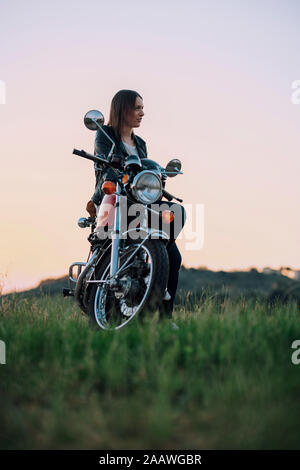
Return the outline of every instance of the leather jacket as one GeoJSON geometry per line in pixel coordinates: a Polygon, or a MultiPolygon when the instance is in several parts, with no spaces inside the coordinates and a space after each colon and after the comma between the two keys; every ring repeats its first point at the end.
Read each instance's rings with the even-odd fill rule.
{"type": "MultiPolygon", "coordinates": [[[[95,191],[91,199],[96,205],[100,204],[104,195],[103,191],[101,189],[103,182],[107,180],[116,181],[115,173],[109,168],[105,167],[100,164],[95,164],[95,172],[96,180],[95,191]]],[[[112,144],[102,132],[98,129],[96,134],[95,143],[94,154],[104,155],[107,157],[111,149],[112,144]]],[[[104,124],[103,129],[114,141],[116,145],[114,150],[114,154],[121,156],[125,159],[129,155],[122,141],[117,141],[113,128],[110,126],[104,124]]],[[[147,158],[147,149],[145,141],[141,138],[139,136],[133,135],[134,140],[140,159],[147,158]]]]}

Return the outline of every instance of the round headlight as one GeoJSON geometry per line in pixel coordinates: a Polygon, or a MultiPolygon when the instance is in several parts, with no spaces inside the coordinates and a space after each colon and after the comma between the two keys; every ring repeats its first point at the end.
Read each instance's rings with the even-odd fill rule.
{"type": "Polygon", "coordinates": [[[155,202],[161,197],[162,193],[162,185],[160,177],[155,173],[149,170],[145,170],[136,175],[131,186],[132,192],[136,199],[140,202],[144,204],[150,204],[155,202]]]}

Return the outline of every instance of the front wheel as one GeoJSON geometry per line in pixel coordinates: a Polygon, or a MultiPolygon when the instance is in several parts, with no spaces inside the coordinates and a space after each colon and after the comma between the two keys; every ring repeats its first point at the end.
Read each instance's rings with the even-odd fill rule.
{"type": "Polygon", "coordinates": [[[95,272],[95,280],[103,281],[93,284],[90,293],[88,305],[88,314],[92,324],[103,329],[120,329],[138,315],[143,318],[148,311],[150,313],[155,311],[161,303],[164,296],[168,280],[169,270],[169,263],[167,251],[164,242],[160,240],[148,240],[142,245],[135,243],[130,243],[125,249],[120,251],[120,261],[119,265],[120,269],[115,286],[111,286],[108,282],[103,282],[109,280],[110,266],[110,251],[101,261],[101,265],[96,267],[95,272]],[[127,260],[136,250],[136,252],[129,262],[127,260]]]}

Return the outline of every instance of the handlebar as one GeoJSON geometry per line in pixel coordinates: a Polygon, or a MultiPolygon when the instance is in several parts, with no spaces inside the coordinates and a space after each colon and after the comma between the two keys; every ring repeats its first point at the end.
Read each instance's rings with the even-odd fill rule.
{"type": "MultiPolygon", "coordinates": [[[[101,157],[98,155],[93,155],[88,153],[83,150],[79,150],[74,148],[73,150],[73,154],[77,155],[84,158],[91,160],[95,162],[103,163],[111,167],[115,166],[113,165],[105,158],[101,157]]],[[[176,197],[169,193],[164,189],[163,190],[163,195],[168,201],[172,201],[172,199],[175,199],[182,204],[183,200],[176,197]]]]}
{"type": "Polygon", "coordinates": [[[93,155],[88,153],[83,150],[73,149],[73,154],[80,156],[87,159],[91,160],[95,162],[105,163],[105,164],[109,165],[109,164],[108,160],[98,155],[93,155]]]}
{"type": "Polygon", "coordinates": [[[165,190],[163,188],[163,196],[169,201],[171,201],[173,198],[173,196],[165,190]]]}
{"type": "Polygon", "coordinates": [[[163,190],[163,195],[168,201],[172,201],[172,199],[176,199],[176,200],[181,203],[184,201],[181,199],[176,197],[169,193],[164,189],[163,190]]]}

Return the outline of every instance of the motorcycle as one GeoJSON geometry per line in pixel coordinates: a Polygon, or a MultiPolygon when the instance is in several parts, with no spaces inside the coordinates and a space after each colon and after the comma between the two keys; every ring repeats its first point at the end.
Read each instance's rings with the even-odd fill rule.
{"type": "Polygon", "coordinates": [[[135,318],[142,318],[156,311],[162,305],[162,301],[170,298],[167,288],[169,273],[169,262],[166,246],[169,240],[168,228],[174,220],[174,213],[168,204],[165,209],[161,200],[163,196],[170,202],[174,199],[180,202],[184,202],[164,189],[167,177],[173,177],[181,173],[181,160],[173,159],[164,168],[151,159],[141,159],[135,155],[129,155],[126,159],[114,154],[115,143],[103,129],[104,117],[101,112],[92,109],[84,117],[84,123],[87,128],[94,131],[98,129],[108,138],[112,145],[108,155],[90,154],[82,150],[73,149],[73,154],[89,160],[93,161],[96,169],[111,168],[115,176],[114,181],[105,181],[102,186],[104,195],[95,217],[82,217],[77,221],[80,228],[90,227],[90,234],[88,238],[90,249],[87,262],[73,262],[69,269],[68,288],[63,289],[63,295],[74,297],[82,311],[87,314],[92,325],[105,330],[116,330],[122,328],[135,318]],[[152,224],[153,218],[159,223],[152,224]]]}

